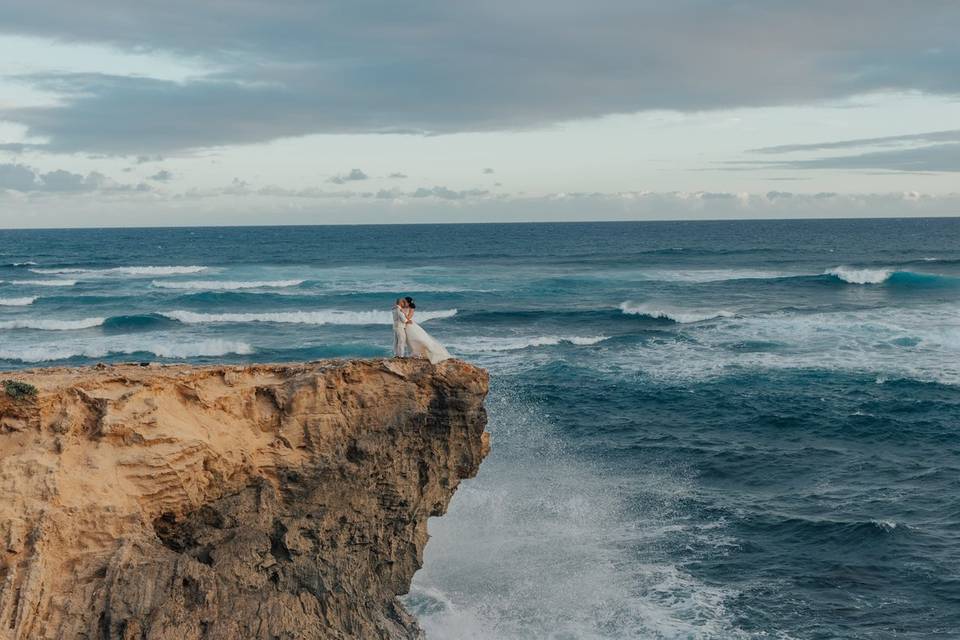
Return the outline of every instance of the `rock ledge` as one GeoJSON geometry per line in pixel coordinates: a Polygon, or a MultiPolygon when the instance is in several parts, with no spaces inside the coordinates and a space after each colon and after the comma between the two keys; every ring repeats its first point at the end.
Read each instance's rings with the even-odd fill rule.
{"type": "Polygon", "coordinates": [[[242,366],[110,366],[18,372],[13,376],[39,388],[37,397],[15,400],[0,391],[0,636],[3,640],[66,639],[183,640],[206,639],[404,639],[421,637],[418,627],[397,600],[421,564],[428,517],[442,515],[461,479],[474,476],[488,449],[483,402],[489,385],[486,372],[459,361],[373,360],[242,366]]]}

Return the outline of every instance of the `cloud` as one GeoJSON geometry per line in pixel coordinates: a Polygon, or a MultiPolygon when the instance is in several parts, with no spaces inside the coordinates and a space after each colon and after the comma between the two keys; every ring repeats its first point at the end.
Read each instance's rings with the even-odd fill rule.
{"type": "Polygon", "coordinates": [[[941,131],[869,138],[852,139],[837,141],[773,146],[750,150],[756,153],[773,154],[853,148],[883,146],[916,145],[918,143],[960,142],[960,130],[941,131]]]}
{"type": "Polygon", "coordinates": [[[173,173],[167,170],[163,169],[152,175],[148,179],[159,182],[168,182],[173,179],[173,173]]]}
{"type": "Polygon", "coordinates": [[[950,95],[960,94],[960,39],[956,38],[960,7],[954,0],[929,0],[921,6],[896,0],[811,1],[798,3],[745,0],[735,3],[711,3],[700,0],[607,0],[603,2],[530,0],[520,7],[506,0],[472,3],[426,0],[413,6],[384,3],[275,1],[234,3],[227,12],[218,4],[176,0],[163,3],[134,3],[126,1],[13,0],[0,4],[0,31],[74,42],[95,42],[133,51],[157,51],[203,61],[212,72],[178,81],[102,74],[35,74],[18,77],[34,88],[56,94],[60,99],[51,105],[0,108],[0,118],[26,126],[28,135],[49,139],[48,150],[147,155],[321,133],[446,133],[539,127],[562,121],[657,109],[694,110],[807,103],[878,91],[914,91],[950,95]]]}
{"type": "Polygon", "coordinates": [[[363,181],[369,179],[369,176],[363,171],[359,169],[353,169],[348,173],[331,177],[328,181],[335,184],[344,184],[348,182],[359,181],[363,181]]]}
{"type": "Polygon", "coordinates": [[[419,188],[410,194],[406,194],[413,198],[437,198],[445,200],[460,200],[477,197],[483,197],[489,195],[489,191],[480,189],[460,190],[453,190],[443,186],[437,186],[430,188],[419,188]]]}
{"type": "Polygon", "coordinates": [[[0,164],[0,189],[26,193],[76,193],[106,191],[146,191],[150,189],[146,184],[129,185],[116,183],[100,173],[92,172],[84,175],[60,169],[42,173],[35,169],[24,164],[0,164]]]}
{"type": "Polygon", "coordinates": [[[393,172],[388,175],[388,178],[395,179],[405,179],[408,177],[405,173],[399,172],[393,172]]]}
{"type": "Polygon", "coordinates": [[[30,168],[19,164],[0,164],[0,189],[9,189],[17,191],[29,191],[34,189],[37,181],[36,173],[30,168]]]}
{"type": "Polygon", "coordinates": [[[811,159],[783,160],[764,162],[739,161],[733,164],[750,168],[781,169],[807,169],[906,172],[924,173],[929,172],[960,172],[960,142],[924,146],[920,147],[866,152],[852,155],[828,156],[811,159]]]}
{"type": "Polygon", "coordinates": [[[493,168],[484,168],[483,170],[483,174],[494,174],[495,172],[493,168]]]}
{"type": "Polygon", "coordinates": [[[0,206],[0,226],[128,225],[135,224],[195,225],[200,224],[298,224],[351,221],[357,223],[572,221],[579,220],[660,220],[860,217],[955,216],[960,207],[960,193],[938,195],[912,192],[870,194],[806,193],[780,191],[761,193],[707,192],[629,192],[556,193],[540,195],[482,195],[482,190],[426,189],[422,198],[411,198],[408,192],[324,192],[318,189],[305,189],[297,192],[253,187],[242,182],[216,190],[191,191],[178,198],[159,199],[150,194],[118,193],[105,197],[98,192],[90,196],[49,194],[42,198],[18,197],[15,192],[0,192],[0,198],[15,199],[16,207],[0,206]]]}
{"type": "Polygon", "coordinates": [[[0,151],[3,151],[18,154],[28,151],[39,150],[47,149],[46,145],[26,143],[0,143],[0,151]]]}

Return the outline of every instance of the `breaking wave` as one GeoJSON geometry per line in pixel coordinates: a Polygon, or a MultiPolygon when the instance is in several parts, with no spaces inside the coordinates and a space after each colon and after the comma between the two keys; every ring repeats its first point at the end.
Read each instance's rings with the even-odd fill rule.
{"type": "Polygon", "coordinates": [[[960,278],[953,276],[887,269],[853,268],[840,266],[826,271],[824,275],[831,276],[842,282],[850,284],[867,285],[885,284],[889,285],[911,287],[945,287],[960,286],[960,278]]]}
{"type": "Polygon", "coordinates": [[[184,275],[197,273],[207,270],[207,266],[190,265],[192,266],[125,266],[101,269],[79,268],[42,268],[30,269],[33,273],[55,275],[94,275],[98,276],[109,275],[142,276],[163,276],[184,275]]]}
{"type": "MultiPolygon", "coordinates": [[[[392,324],[392,315],[390,310],[354,311],[331,309],[330,310],[252,313],[199,313],[183,310],[162,312],[158,314],[187,324],[220,323],[247,323],[256,322],[325,325],[355,325],[392,324]]],[[[457,314],[457,309],[451,309],[431,312],[417,312],[417,321],[422,322],[434,319],[450,318],[457,314]]]]}
{"type": "Polygon", "coordinates": [[[888,280],[894,272],[892,269],[872,269],[866,268],[860,269],[840,266],[826,271],[824,275],[830,275],[844,282],[852,284],[879,284],[888,280]]]}
{"type": "Polygon", "coordinates": [[[1,281],[12,285],[29,286],[64,287],[73,286],[77,284],[77,280],[64,279],[59,280],[11,280],[1,281]]]}
{"type": "Polygon", "coordinates": [[[106,319],[101,317],[96,317],[77,320],[37,319],[31,319],[13,320],[0,322],[0,329],[29,329],[51,331],[65,331],[85,329],[99,326],[103,324],[106,319]]]}
{"type": "Polygon", "coordinates": [[[454,345],[455,350],[471,353],[509,351],[520,350],[533,347],[554,346],[562,344],[568,344],[578,346],[587,346],[597,344],[609,339],[609,336],[550,336],[495,338],[480,338],[466,339],[454,345]]]}
{"type": "Polygon", "coordinates": [[[36,296],[32,297],[8,298],[0,298],[0,306],[28,306],[37,300],[36,296]]]}
{"type": "Polygon", "coordinates": [[[282,288],[293,287],[303,284],[304,280],[294,280],[252,281],[152,281],[151,286],[158,288],[184,290],[205,290],[210,291],[256,289],[261,288],[282,288]]]}
{"type": "Polygon", "coordinates": [[[671,321],[676,323],[685,324],[698,322],[711,319],[735,317],[736,313],[726,310],[704,310],[671,308],[658,305],[642,304],[637,304],[629,302],[622,302],[619,307],[623,314],[644,316],[654,319],[671,321]]]}

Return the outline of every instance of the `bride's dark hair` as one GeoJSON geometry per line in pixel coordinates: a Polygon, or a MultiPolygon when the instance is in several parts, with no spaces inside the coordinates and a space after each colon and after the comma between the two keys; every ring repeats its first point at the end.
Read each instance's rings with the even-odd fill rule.
{"type": "Polygon", "coordinates": [[[415,303],[412,297],[407,296],[405,299],[411,309],[415,309],[416,307],[415,303]]]}

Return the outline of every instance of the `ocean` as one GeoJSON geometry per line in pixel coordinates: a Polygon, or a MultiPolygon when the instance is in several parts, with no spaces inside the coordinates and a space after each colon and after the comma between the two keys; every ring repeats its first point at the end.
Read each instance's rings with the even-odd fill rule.
{"type": "Polygon", "coordinates": [[[415,296],[422,325],[456,355],[491,371],[490,422],[493,449],[476,479],[463,483],[445,517],[431,520],[425,562],[405,600],[431,639],[836,638],[958,638],[960,626],[960,219],[844,220],[57,230],[0,231],[0,369],[132,361],[242,362],[385,356],[391,349],[390,307],[399,294],[415,296]]]}

